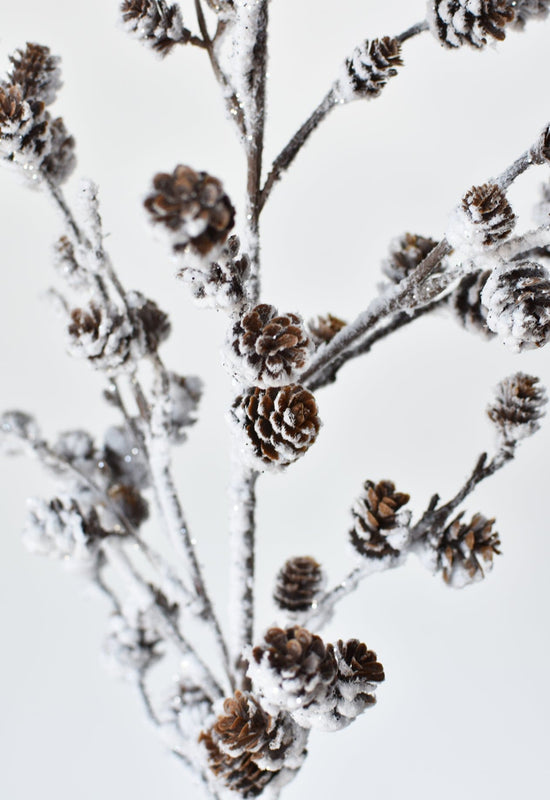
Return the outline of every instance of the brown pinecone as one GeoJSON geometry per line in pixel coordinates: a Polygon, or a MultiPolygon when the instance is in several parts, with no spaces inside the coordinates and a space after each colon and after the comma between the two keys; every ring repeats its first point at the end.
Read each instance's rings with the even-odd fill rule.
{"type": "Polygon", "coordinates": [[[490,38],[502,41],[505,37],[505,26],[514,21],[517,0],[480,0],[475,4],[468,0],[428,0],[428,22],[431,31],[444,47],[457,48],[465,44],[478,48],[483,47],[490,38]]]}
{"type": "Polygon", "coordinates": [[[26,101],[23,97],[19,86],[0,86],[0,153],[10,160],[14,160],[17,154],[22,153],[29,158],[36,157],[37,166],[40,166],[40,157],[49,154],[51,139],[48,121],[49,116],[43,102],[32,99],[26,101]]]}
{"type": "Polygon", "coordinates": [[[121,314],[115,306],[111,304],[101,307],[92,302],[87,308],[76,308],[71,313],[71,322],[68,327],[68,332],[70,337],[69,350],[74,356],[87,358],[94,367],[111,371],[125,366],[130,360],[132,355],[139,355],[139,342],[133,338],[133,327],[127,318],[121,314]]]}
{"type": "Polygon", "coordinates": [[[154,224],[162,224],[172,233],[174,243],[173,247],[176,252],[184,251],[188,248],[204,256],[216,246],[225,242],[234,224],[235,211],[220,181],[204,172],[196,172],[187,166],[178,165],[172,174],[160,173],[153,178],[153,191],[144,202],[154,224]]]}
{"type": "Polygon", "coordinates": [[[164,0],[124,0],[121,6],[122,21],[127,30],[162,56],[167,55],[176,44],[185,44],[189,41],[191,34],[189,30],[183,26],[180,8],[176,5],[168,6],[164,0]]]}
{"type": "Polygon", "coordinates": [[[311,609],[320,593],[324,579],[324,575],[320,566],[314,559],[308,556],[288,559],[277,576],[274,594],[274,599],[279,608],[295,613],[307,611],[311,609]]]}
{"type": "Polygon", "coordinates": [[[463,198],[462,203],[462,209],[468,218],[476,227],[476,231],[480,235],[482,245],[491,246],[498,244],[509,236],[515,225],[516,217],[503,191],[495,184],[483,184],[469,190],[463,198]]]}
{"type": "Polygon", "coordinates": [[[278,388],[272,387],[265,389],[253,387],[245,394],[236,398],[232,408],[232,419],[243,434],[245,445],[250,455],[250,461],[257,466],[280,468],[287,466],[303,456],[316,439],[321,425],[314,396],[300,385],[295,384],[278,388]]]}
{"type": "Polygon", "coordinates": [[[206,747],[210,769],[215,775],[224,782],[228,788],[246,798],[259,796],[265,787],[275,776],[278,772],[261,769],[253,759],[253,754],[247,752],[235,757],[222,751],[215,740],[211,730],[200,734],[199,741],[206,747]]]}
{"type": "Polygon", "coordinates": [[[462,279],[447,299],[447,303],[454,316],[461,324],[467,330],[481,334],[488,339],[493,338],[495,334],[487,327],[487,310],[481,301],[481,293],[491,273],[490,270],[467,273],[462,279]]]}
{"type": "Polygon", "coordinates": [[[504,444],[512,444],[536,432],[540,426],[540,421],[546,412],[547,395],[544,387],[540,385],[539,378],[520,372],[501,380],[496,389],[496,400],[487,410],[488,416],[497,428],[504,444]]]}
{"type": "Polygon", "coordinates": [[[368,40],[356,48],[343,65],[340,76],[333,87],[337,99],[341,102],[348,102],[354,99],[363,98],[369,99],[378,97],[390,78],[397,75],[397,68],[403,64],[401,57],[401,43],[396,39],[387,36],[380,39],[368,40]]]}
{"type": "Polygon", "coordinates": [[[9,82],[19,86],[24,99],[33,99],[41,101],[47,106],[55,100],[57,92],[61,85],[61,76],[59,66],[60,58],[51,54],[49,48],[45,46],[33,43],[27,43],[24,50],[18,50],[10,58],[13,67],[7,77],[9,82]]]}
{"type": "Polygon", "coordinates": [[[538,19],[542,20],[546,18],[550,12],[550,0],[516,0],[516,16],[514,21],[512,27],[522,30],[529,19],[538,19]]]}
{"type": "Polygon", "coordinates": [[[395,491],[395,486],[391,481],[385,480],[376,483],[366,480],[363,487],[363,492],[351,510],[355,521],[350,534],[351,544],[360,555],[372,558],[396,557],[405,543],[410,519],[410,511],[399,511],[410,499],[410,495],[395,491]]]}
{"type": "Polygon", "coordinates": [[[309,332],[314,343],[317,347],[332,340],[337,333],[345,327],[347,323],[339,318],[329,313],[327,316],[318,316],[308,322],[308,326],[309,332]]]}
{"type": "Polygon", "coordinates": [[[409,275],[426,257],[438,243],[433,239],[409,233],[405,233],[402,237],[395,239],[391,244],[389,256],[382,264],[382,270],[387,277],[394,283],[398,283],[409,275]]]}
{"type": "Polygon", "coordinates": [[[168,315],[158,307],[155,302],[145,297],[140,292],[132,291],[127,294],[127,300],[130,307],[133,311],[142,329],[145,340],[146,346],[148,352],[155,352],[160,344],[169,337],[171,330],[171,324],[168,315]]]}
{"type": "Polygon", "coordinates": [[[254,696],[249,693],[244,693],[237,691],[234,696],[224,701],[224,715],[219,715],[211,730],[215,736],[217,744],[223,752],[230,753],[233,757],[247,753],[258,753],[265,749],[273,738],[275,727],[274,719],[263,710],[254,696]]]}
{"type": "Polygon", "coordinates": [[[365,644],[356,639],[352,639],[345,642],[338,640],[335,650],[338,663],[338,677],[336,687],[337,702],[336,707],[336,712],[349,720],[354,719],[368,707],[375,704],[376,698],[373,692],[377,689],[376,684],[385,680],[383,665],[378,662],[376,652],[368,650],[365,644]]]}
{"type": "Polygon", "coordinates": [[[107,493],[118,513],[125,517],[132,526],[138,527],[149,517],[149,507],[148,503],[135,487],[130,484],[122,484],[116,483],[109,488],[107,493]]]}
{"type": "Polygon", "coordinates": [[[516,351],[538,348],[544,346],[550,338],[550,273],[546,268],[534,262],[526,262],[504,264],[494,269],[486,283],[481,296],[482,302],[487,309],[487,323],[490,329],[496,333],[508,347],[516,351]]]}
{"type": "Polygon", "coordinates": [[[291,313],[279,316],[276,307],[266,304],[260,304],[242,316],[234,325],[229,334],[227,344],[230,366],[240,381],[258,386],[285,386],[290,383],[297,372],[306,367],[314,345],[308,336],[300,317],[291,313]]]}
{"type": "Polygon", "coordinates": [[[440,571],[445,582],[455,588],[459,588],[482,579],[488,571],[492,570],[494,554],[500,554],[500,541],[497,533],[492,530],[495,519],[488,520],[480,514],[476,514],[468,524],[461,523],[463,512],[439,535],[428,537],[428,543],[435,551],[435,571],[440,571]]]}
{"type": "Polygon", "coordinates": [[[50,122],[49,129],[51,140],[49,153],[43,160],[41,164],[41,169],[54,184],[59,185],[67,179],[73,171],[76,165],[75,144],[75,140],[73,136],[68,133],[62,118],[56,118],[50,122]]]}

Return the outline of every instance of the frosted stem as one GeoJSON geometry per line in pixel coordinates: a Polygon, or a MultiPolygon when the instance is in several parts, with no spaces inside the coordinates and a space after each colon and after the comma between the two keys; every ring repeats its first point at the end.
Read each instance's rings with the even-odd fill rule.
{"type": "Polygon", "coordinates": [[[242,650],[253,643],[254,625],[255,536],[255,505],[256,501],[255,484],[259,474],[241,462],[237,437],[234,437],[230,489],[229,487],[230,509],[230,548],[231,552],[230,589],[231,651],[236,673],[243,672],[241,658],[242,650]]]}

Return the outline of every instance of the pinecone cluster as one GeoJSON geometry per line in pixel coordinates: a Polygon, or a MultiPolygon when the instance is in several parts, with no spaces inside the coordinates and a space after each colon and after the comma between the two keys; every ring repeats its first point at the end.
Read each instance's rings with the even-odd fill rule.
{"type": "Polygon", "coordinates": [[[274,593],[274,600],[279,608],[295,615],[311,610],[320,594],[324,583],[324,576],[321,566],[312,558],[308,556],[301,556],[287,560],[277,575],[274,593]]]}
{"type": "Polygon", "coordinates": [[[367,41],[355,48],[352,54],[343,64],[340,75],[334,85],[333,90],[337,101],[342,103],[361,98],[369,99],[378,97],[390,78],[397,75],[397,67],[402,66],[400,42],[396,39],[387,36],[380,39],[375,39],[371,42],[367,41]]]}
{"type": "Polygon", "coordinates": [[[242,435],[245,454],[253,467],[263,469],[267,468],[278,469],[286,467],[305,454],[317,437],[321,425],[314,396],[302,386],[295,384],[289,386],[265,388],[253,387],[234,401],[231,413],[231,420],[237,427],[237,431],[242,435]]]}
{"type": "Polygon", "coordinates": [[[502,380],[496,388],[496,397],[494,402],[488,407],[487,412],[489,417],[496,427],[501,441],[504,446],[509,446],[535,433],[540,428],[540,421],[546,413],[547,396],[544,387],[540,385],[539,378],[520,372],[502,380]]]}
{"type": "Polygon", "coordinates": [[[234,224],[235,211],[220,181],[204,172],[197,172],[187,166],[178,165],[172,174],[158,173],[153,180],[153,191],[149,194],[144,203],[153,224],[163,226],[170,235],[174,252],[189,251],[203,257],[225,242],[234,224]]]}
{"type": "Polygon", "coordinates": [[[516,15],[513,23],[513,27],[519,29],[523,29],[526,23],[531,19],[537,19],[542,20],[546,18],[550,12],[550,0],[516,0],[516,15]]]}
{"type": "Polygon", "coordinates": [[[31,181],[38,181],[40,177],[45,177],[53,183],[58,185],[68,178],[75,166],[74,139],[69,135],[61,118],[52,119],[46,107],[55,101],[57,92],[61,85],[59,65],[59,58],[50,54],[49,48],[29,42],[23,50],[18,50],[10,59],[13,67],[6,80],[0,84],[0,156],[21,168],[31,181]]]}
{"type": "Polygon", "coordinates": [[[409,233],[405,233],[404,235],[392,241],[388,258],[382,262],[382,270],[392,283],[397,284],[408,276],[427,256],[438,243],[431,238],[409,233]]]}
{"type": "Polygon", "coordinates": [[[505,27],[515,20],[517,0],[477,0],[473,2],[469,0],[429,0],[427,17],[430,30],[443,46],[450,48],[457,48],[466,45],[476,48],[483,48],[490,39],[501,41],[505,39],[505,27]]]}
{"type": "Polygon", "coordinates": [[[123,24],[127,31],[152,49],[162,57],[166,56],[176,44],[186,44],[191,36],[190,31],[184,27],[180,7],[175,4],[170,6],[163,0],[124,0],[120,8],[123,24]]]}
{"type": "Polygon", "coordinates": [[[325,316],[320,315],[308,321],[307,327],[311,338],[316,347],[329,343],[334,337],[338,333],[345,327],[347,323],[339,318],[329,313],[325,316]]]}
{"type": "Polygon", "coordinates": [[[494,554],[500,554],[500,541],[497,533],[493,531],[494,518],[489,520],[479,513],[474,516],[469,523],[461,523],[463,512],[444,530],[427,536],[426,544],[432,550],[431,557],[434,571],[441,574],[446,583],[455,588],[460,588],[483,579],[492,568],[494,554]]]}
{"type": "Polygon", "coordinates": [[[410,499],[408,494],[396,492],[394,483],[385,479],[376,484],[367,479],[363,486],[363,491],[352,508],[354,525],[350,532],[351,544],[358,554],[371,559],[397,558],[408,541],[410,511],[401,509],[410,499]]]}
{"type": "Polygon", "coordinates": [[[490,270],[467,273],[461,280],[458,285],[447,298],[447,304],[454,316],[466,330],[480,334],[489,340],[496,334],[487,327],[487,310],[481,301],[481,293],[491,273],[490,270]]]}
{"type": "Polygon", "coordinates": [[[232,313],[241,311],[246,301],[246,282],[250,273],[250,261],[247,255],[241,252],[240,239],[233,234],[228,239],[217,261],[210,263],[205,268],[202,264],[190,266],[184,266],[177,275],[190,287],[196,303],[200,307],[221,309],[232,313]]]}
{"type": "Polygon", "coordinates": [[[336,646],[324,643],[320,637],[303,628],[295,626],[287,629],[272,628],[267,631],[263,644],[253,648],[249,669],[253,684],[260,694],[262,703],[268,711],[288,713],[298,725],[306,729],[337,730],[346,726],[375,701],[373,693],[378,682],[385,680],[382,665],[377,662],[376,655],[357,640],[339,641],[336,646]]]}
{"type": "Polygon", "coordinates": [[[306,367],[314,346],[300,317],[296,314],[291,313],[280,315],[275,307],[268,304],[260,304],[253,308],[238,319],[229,333],[226,350],[228,365],[230,369],[241,383],[247,383],[264,388],[272,386],[286,386],[290,384],[298,372],[306,367]]]}
{"type": "Polygon", "coordinates": [[[546,268],[534,262],[525,261],[518,263],[514,262],[502,265],[494,269],[482,292],[481,299],[487,310],[487,326],[497,334],[505,345],[516,352],[543,347],[550,340],[550,274],[546,268]]]}

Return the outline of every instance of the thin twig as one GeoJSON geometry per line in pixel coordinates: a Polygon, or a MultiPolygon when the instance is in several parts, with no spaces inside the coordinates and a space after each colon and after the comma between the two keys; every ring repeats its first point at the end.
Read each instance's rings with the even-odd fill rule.
{"type": "Polygon", "coordinates": [[[425,31],[429,30],[428,21],[424,20],[412,26],[401,34],[395,37],[401,44],[408,40],[416,36],[425,31]]]}

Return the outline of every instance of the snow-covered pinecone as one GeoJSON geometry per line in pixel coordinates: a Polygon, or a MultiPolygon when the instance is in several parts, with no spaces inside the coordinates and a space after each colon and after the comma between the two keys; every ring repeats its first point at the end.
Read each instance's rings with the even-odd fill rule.
{"type": "Polygon", "coordinates": [[[171,330],[171,324],[168,315],[159,308],[155,302],[145,297],[140,293],[136,291],[127,292],[127,301],[128,305],[135,315],[141,327],[147,352],[152,353],[156,352],[159,345],[169,337],[171,330]]]}
{"type": "Polygon", "coordinates": [[[162,56],[167,55],[176,44],[187,44],[191,35],[190,31],[184,27],[180,9],[178,5],[168,6],[164,0],[124,0],[120,8],[123,24],[127,31],[135,36],[141,41],[162,56]]]}
{"type": "Polygon", "coordinates": [[[482,245],[488,247],[498,245],[510,235],[515,225],[516,217],[508,200],[503,190],[496,184],[483,184],[469,190],[463,198],[462,203],[462,210],[472,231],[472,237],[482,245]]]}
{"type": "Polygon", "coordinates": [[[98,456],[98,469],[108,471],[111,483],[129,484],[140,489],[146,488],[150,483],[150,474],[148,465],[143,453],[129,428],[120,426],[114,426],[107,429],[105,434],[103,446],[98,456]]]}
{"type": "Polygon", "coordinates": [[[274,599],[278,607],[293,614],[297,614],[310,610],[313,606],[321,591],[324,583],[324,575],[320,565],[311,556],[304,556],[288,559],[277,575],[274,593],[274,599]]]}
{"type": "Polygon", "coordinates": [[[46,105],[53,103],[62,84],[60,66],[60,57],[51,55],[48,47],[34,43],[27,43],[24,50],[19,49],[10,58],[12,69],[8,74],[8,83],[15,85],[19,85],[23,99],[32,99],[40,101],[46,105]]]}
{"type": "Polygon", "coordinates": [[[395,485],[390,481],[384,480],[377,483],[367,480],[363,486],[363,491],[352,508],[352,514],[354,518],[354,526],[350,532],[351,543],[356,551],[363,557],[379,559],[387,557],[397,557],[407,541],[411,513],[407,510],[400,510],[410,499],[409,495],[395,491],[395,485]]]}
{"type": "Polygon", "coordinates": [[[314,396],[306,389],[296,384],[290,386],[266,388],[253,387],[235,399],[230,417],[242,435],[245,450],[251,464],[260,469],[268,467],[276,469],[286,467],[305,454],[317,437],[321,425],[314,396]]]}
{"type": "Polygon", "coordinates": [[[43,102],[33,99],[27,100],[23,98],[21,88],[16,85],[0,86],[0,156],[24,168],[29,178],[33,180],[37,179],[43,159],[49,155],[51,147],[51,132],[49,126],[49,115],[43,102]]]}
{"type": "Polygon", "coordinates": [[[382,682],[385,678],[383,665],[378,662],[376,653],[369,650],[365,644],[356,639],[351,639],[346,642],[339,640],[335,648],[335,652],[338,664],[338,673],[335,691],[337,699],[335,712],[349,722],[353,720],[367,708],[375,704],[376,700],[374,693],[378,683],[382,682]]]}
{"type": "Polygon", "coordinates": [[[201,734],[200,740],[206,749],[209,766],[215,776],[225,784],[232,791],[244,798],[255,797],[259,796],[270,781],[276,776],[277,772],[259,768],[252,754],[248,753],[235,757],[222,751],[214,739],[211,730],[201,734]]]}
{"type": "Polygon", "coordinates": [[[447,303],[454,316],[465,329],[480,334],[489,339],[496,335],[487,327],[487,310],[481,301],[481,292],[491,273],[490,270],[467,273],[447,298],[447,303]]]}
{"type": "Polygon", "coordinates": [[[61,560],[65,565],[93,576],[101,559],[100,542],[107,534],[100,524],[96,513],[93,509],[85,515],[74,499],[57,497],[49,501],[33,498],[27,501],[29,514],[23,534],[23,542],[29,551],[61,560]]]}
{"type": "Polygon", "coordinates": [[[73,136],[68,133],[62,118],[56,118],[50,122],[49,129],[51,138],[49,154],[41,161],[41,170],[54,184],[59,185],[63,183],[72,173],[76,165],[75,140],[73,136]]]}
{"type": "Polygon", "coordinates": [[[333,89],[337,102],[347,102],[360,98],[375,98],[379,96],[389,79],[397,74],[397,67],[402,65],[400,42],[396,39],[387,36],[380,39],[375,39],[371,42],[367,41],[355,48],[351,55],[344,63],[333,89]]]}
{"type": "Polygon", "coordinates": [[[514,21],[516,0],[458,0],[429,0],[427,18],[431,32],[440,42],[444,46],[450,48],[457,48],[465,44],[469,45],[475,48],[480,48],[487,44],[489,37],[501,41],[505,38],[505,26],[514,21]]]}
{"type": "Polygon", "coordinates": [[[125,368],[131,363],[133,358],[137,358],[144,354],[144,344],[143,337],[136,337],[132,324],[126,316],[120,313],[115,305],[107,302],[100,307],[93,302],[86,308],[76,308],[71,313],[71,322],[68,328],[69,338],[69,352],[76,357],[87,358],[95,368],[112,372],[125,368]]]}
{"type": "Polygon", "coordinates": [[[347,323],[339,318],[329,313],[325,316],[319,315],[308,321],[307,325],[309,333],[316,347],[318,347],[331,341],[337,333],[345,327],[347,323]]]}
{"type": "Polygon", "coordinates": [[[206,269],[202,267],[184,266],[178,273],[178,277],[190,286],[192,292],[197,305],[204,307],[223,309],[230,312],[239,311],[246,302],[246,291],[245,286],[250,270],[250,261],[247,255],[240,252],[240,239],[234,235],[229,237],[217,261],[210,263],[206,269]]]}
{"type": "MultiPolygon", "coordinates": [[[[149,517],[149,506],[146,500],[135,487],[130,484],[121,484],[117,483],[108,488],[107,494],[118,514],[121,514],[133,526],[137,528],[149,517]]],[[[106,509],[108,514],[110,509],[106,509]]]]}
{"type": "Polygon", "coordinates": [[[547,395],[544,387],[540,385],[539,378],[520,372],[501,380],[496,388],[496,399],[487,409],[487,414],[497,428],[499,437],[504,445],[512,445],[524,438],[533,435],[540,427],[540,421],[546,414],[547,395]]]}
{"type": "Polygon", "coordinates": [[[187,166],[178,165],[172,174],[158,173],[153,180],[153,191],[144,202],[145,208],[149,211],[153,224],[160,224],[169,230],[175,253],[190,249],[202,256],[211,252],[216,245],[222,245],[226,240],[234,224],[235,211],[220,181],[204,172],[197,172],[187,166]]]}
{"type": "Polygon", "coordinates": [[[527,21],[531,19],[537,19],[542,20],[546,18],[550,12],[550,0],[516,0],[516,16],[514,21],[512,27],[519,29],[523,29],[527,21]]]}
{"type": "Polygon", "coordinates": [[[131,680],[138,678],[161,658],[162,654],[159,649],[160,639],[154,631],[148,629],[137,620],[132,624],[119,613],[113,613],[110,618],[109,627],[110,631],[104,643],[103,650],[104,659],[113,672],[121,677],[131,680]]]}
{"type": "Polygon", "coordinates": [[[534,262],[525,261],[520,263],[512,262],[495,268],[485,285],[481,297],[483,305],[487,308],[487,326],[500,337],[504,344],[517,352],[544,346],[550,338],[550,273],[546,268],[534,262]]]}
{"type": "Polygon", "coordinates": [[[404,235],[395,239],[391,242],[389,256],[382,263],[382,272],[394,283],[398,283],[409,275],[426,257],[437,244],[437,242],[431,238],[409,233],[405,233],[404,235]]]}
{"type": "Polygon", "coordinates": [[[220,714],[211,729],[211,734],[221,750],[234,756],[241,755],[246,752],[251,753],[258,753],[267,748],[268,744],[274,733],[274,720],[268,713],[264,711],[255,697],[251,694],[237,691],[234,696],[225,700],[223,706],[224,714],[220,714]]]}
{"type": "Polygon", "coordinates": [[[444,531],[428,534],[424,545],[432,551],[428,555],[428,562],[432,567],[433,571],[441,573],[445,582],[455,588],[460,588],[480,580],[492,569],[494,554],[500,554],[500,541],[497,533],[492,530],[495,519],[489,520],[479,513],[475,515],[468,524],[462,523],[463,511],[450,524],[444,531]]]}
{"type": "Polygon", "coordinates": [[[0,416],[0,445],[3,453],[15,455],[26,449],[32,449],[40,440],[40,431],[37,422],[33,416],[19,410],[10,410],[3,412],[0,416]]]}
{"type": "Polygon", "coordinates": [[[301,727],[308,728],[323,725],[322,718],[333,711],[336,702],[334,687],[337,676],[337,663],[332,644],[326,645],[320,637],[301,627],[296,626],[286,629],[272,628],[267,631],[263,644],[254,648],[249,664],[249,675],[263,699],[264,705],[269,711],[281,709],[288,712],[301,727]]]}
{"type": "Polygon", "coordinates": [[[291,313],[279,315],[276,307],[261,303],[238,319],[229,333],[227,343],[228,366],[240,382],[263,387],[289,385],[298,372],[306,367],[314,346],[300,317],[296,314],[291,313]]]}

